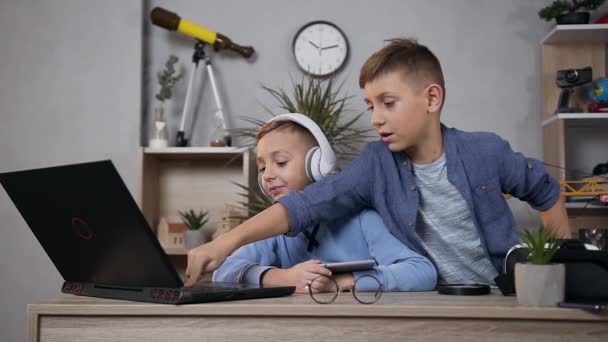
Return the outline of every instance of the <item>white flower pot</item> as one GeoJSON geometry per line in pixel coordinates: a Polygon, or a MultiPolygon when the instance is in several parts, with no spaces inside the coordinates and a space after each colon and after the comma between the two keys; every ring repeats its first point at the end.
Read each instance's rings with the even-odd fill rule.
{"type": "Polygon", "coordinates": [[[206,236],[203,231],[199,229],[200,230],[186,230],[184,233],[184,245],[186,249],[191,249],[199,246],[207,242],[206,236]]]}
{"type": "Polygon", "coordinates": [[[515,266],[515,284],[517,300],[520,305],[541,307],[542,306],[555,306],[564,300],[565,290],[565,264],[559,264],[538,265],[527,263],[517,263],[515,266]]]}

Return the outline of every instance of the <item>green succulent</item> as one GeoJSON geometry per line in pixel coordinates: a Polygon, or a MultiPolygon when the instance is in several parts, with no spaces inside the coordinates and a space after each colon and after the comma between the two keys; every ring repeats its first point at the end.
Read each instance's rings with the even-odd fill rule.
{"type": "Polygon", "coordinates": [[[161,87],[159,91],[155,96],[159,101],[164,102],[164,100],[170,99],[173,95],[173,90],[177,82],[183,77],[183,72],[176,75],[175,64],[179,61],[178,57],[174,55],[170,55],[170,56],[166,63],[163,71],[158,72],[157,76],[158,82],[161,87]]]}
{"type": "Polygon", "coordinates": [[[552,258],[559,248],[561,243],[560,237],[557,237],[553,229],[542,226],[535,230],[524,230],[521,235],[521,240],[525,245],[524,252],[532,264],[543,265],[549,264],[552,258]]]}
{"type": "Polygon", "coordinates": [[[586,10],[594,10],[603,4],[605,0],[555,0],[554,2],[547,6],[541,9],[538,13],[539,17],[547,21],[551,21],[552,19],[564,14],[573,13],[581,9],[586,10]]]}
{"type": "Polygon", "coordinates": [[[202,210],[197,213],[191,209],[184,212],[178,211],[182,219],[182,220],[189,230],[197,230],[203,227],[208,221],[208,217],[209,211],[202,211],[202,210]]]}

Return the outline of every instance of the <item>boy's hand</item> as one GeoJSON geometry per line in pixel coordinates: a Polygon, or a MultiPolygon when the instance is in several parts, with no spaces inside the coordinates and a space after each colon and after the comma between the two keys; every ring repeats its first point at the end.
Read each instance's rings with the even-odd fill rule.
{"type": "Polygon", "coordinates": [[[334,279],[338,285],[340,291],[350,291],[353,289],[354,285],[354,277],[353,273],[341,273],[336,275],[335,274],[334,279]]]}
{"type": "Polygon", "coordinates": [[[185,273],[188,278],[184,285],[186,287],[191,287],[202,278],[205,272],[210,272],[218,268],[226,259],[232,250],[226,239],[220,238],[192,249],[188,253],[187,268],[185,273]]]}
{"type": "MultiPolygon", "coordinates": [[[[330,270],[322,266],[320,260],[310,260],[296,265],[286,270],[285,275],[289,284],[296,286],[296,293],[308,293],[308,287],[312,280],[321,275],[331,277],[332,275],[330,270]]],[[[317,281],[311,285],[313,293],[322,292],[327,285],[322,282],[317,281]]]]}
{"type": "Polygon", "coordinates": [[[218,268],[233,251],[242,246],[249,243],[285,233],[289,230],[289,218],[286,210],[282,205],[277,203],[266,209],[260,213],[244,222],[230,231],[221,235],[211,242],[200,246],[193,249],[188,252],[188,263],[186,271],[187,280],[184,285],[187,287],[193,286],[197,281],[201,279],[204,272],[209,272],[218,268]]]}

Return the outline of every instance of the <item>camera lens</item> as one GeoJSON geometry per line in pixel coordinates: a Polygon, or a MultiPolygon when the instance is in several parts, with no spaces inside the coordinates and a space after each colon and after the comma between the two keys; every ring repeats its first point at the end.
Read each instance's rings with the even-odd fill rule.
{"type": "Polygon", "coordinates": [[[577,81],[578,81],[579,75],[580,74],[576,71],[578,70],[568,70],[565,75],[566,80],[569,82],[573,83],[577,81]]]}

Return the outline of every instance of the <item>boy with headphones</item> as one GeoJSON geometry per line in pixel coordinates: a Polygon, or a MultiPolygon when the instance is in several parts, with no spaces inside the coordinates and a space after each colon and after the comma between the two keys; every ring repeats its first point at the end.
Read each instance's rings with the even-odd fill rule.
{"type": "Polygon", "coordinates": [[[565,238],[571,235],[558,181],[547,174],[542,162],[512,151],[510,144],[493,133],[465,132],[444,126],[440,120],[445,94],[444,78],[438,59],[428,48],[411,39],[395,39],[369,58],[361,69],[359,82],[371,114],[372,125],[382,139],[367,144],[361,155],[340,173],[280,198],[276,204],[214,241],[191,250],[188,255],[187,286],[193,285],[201,276],[201,271],[216,269],[232,251],[246,243],[281,234],[297,234],[306,227],[348,216],[365,208],[373,208],[378,212],[392,234],[413,250],[431,259],[437,269],[440,284],[463,283],[479,283],[494,284],[494,279],[502,270],[506,251],[518,242],[518,231],[512,214],[502,194],[508,194],[527,202],[538,210],[545,226],[556,228],[558,234],[565,238]]]}
{"type": "MultiPolygon", "coordinates": [[[[292,237],[282,235],[243,246],[230,256],[226,261],[213,275],[213,281],[266,285],[295,286],[298,293],[308,292],[308,285],[313,292],[321,292],[326,284],[312,280],[321,275],[332,277],[341,290],[350,290],[356,281],[358,291],[373,290],[377,285],[373,279],[365,276],[371,275],[378,279],[384,291],[430,291],[436,286],[436,270],[429,260],[413,252],[390,233],[376,212],[368,210],[326,224],[317,224],[292,237]],[[372,270],[334,274],[321,263],[361,260],[375,259],[378,265],[372,270]]],[[[257,135],[257,162],[259,173],[259,185],[264,194],[275,201],[294,191],[302,189],[313,182],[322,180],[334,170],[336,157],[326,138],[314,121],[302,114],[292,113],[276,116],[263,126],[257,135]]]]}

